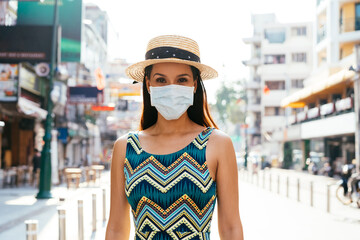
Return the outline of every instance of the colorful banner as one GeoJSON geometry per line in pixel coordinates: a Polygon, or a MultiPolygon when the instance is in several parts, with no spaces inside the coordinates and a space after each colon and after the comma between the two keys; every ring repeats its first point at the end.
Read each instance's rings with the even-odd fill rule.
{"type": "Polygon", "coordinates": [[[18,81],[19,83],[18,65],[16,64],[0,64],[0,102],[16,102],[18,97],[18,81]]]}
{"type": "MultiPolygon", "coordinates": [[[[80,62],[81,44],[82,9],[82,0],[58,0],[59,12],[59,23],[62,29],[61,48],[61,62],[80,62]]],[[[45,0],[42,2],[18,2],[18,14],[17,25],[53,25],[53,17],[55,0],[45,0]]]]}

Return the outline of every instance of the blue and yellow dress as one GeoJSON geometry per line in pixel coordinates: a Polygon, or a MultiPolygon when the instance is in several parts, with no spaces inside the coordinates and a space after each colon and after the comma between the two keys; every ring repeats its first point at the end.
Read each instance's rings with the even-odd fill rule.
{"type": "Polygon", "coordinates": [[[133,214],[133,218],[136,230],[135,237],[136,240],[176,240],[180,239],[185,240],[206,240],[210,239],[210,229],[212,217],[216,201],[216,183],[210,175],[206,161],[206,146],[210,135],[213,129],[209,127],[202,132],[188,145],[184,148],[172,154],[160,155],[151,154],[143,150],[140,144],[137,132],[129,133],[127,143],[126,156],[124,169],[125,175],[125,192],[133,214]]]}

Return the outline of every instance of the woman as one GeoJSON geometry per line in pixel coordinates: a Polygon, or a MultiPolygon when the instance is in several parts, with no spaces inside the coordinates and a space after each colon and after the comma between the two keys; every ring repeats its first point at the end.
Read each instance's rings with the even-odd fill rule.
{"type": "Polygon", "coordinates": [[[169,240],[174,239],[210,239],[210,224],[216,201],[218,202],[218,226],[221,240],[244,240],[238,205],[238,187],[236,158],[231,140],[227,135],[218,130],[208,111],[206,95],[202,80],[217,77],[217,72],[210,67],[200,63],[198,44],[191,39],[179,36],[166,35],[149,40],[146,56],[146,60],[131,66],[127,69],[128,76],[139,82],[143,82],[143,110],[140,127],[140,131],[129,134],[118,139],[114,145],[111,170],[111,210],[105,239],[129,239],[130,223],[130,207],[134,218],[135,230],[135,239],[169,240]]]}

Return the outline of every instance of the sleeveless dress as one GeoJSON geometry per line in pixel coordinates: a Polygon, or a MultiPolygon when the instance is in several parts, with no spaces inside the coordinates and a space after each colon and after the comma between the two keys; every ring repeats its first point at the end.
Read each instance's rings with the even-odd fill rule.
{"type": "Polygon", "coordinates": [[[124,168],[125,178],[125,192],[132,211],[135,228],[135,240],[176,240],[180,239],[185,240],[206,240],[210,239],[210,229],[212,217],[216,201],[216,183],[210,175],[206,161],[206,147],[208,140],[213,128],[207,128],[202,132],[188,145],[184,148],[171,154],[161,155],[150,154],[142,149],[139,141],[138,134],[134,132],[129,133],[127,143],[126,156],[124,168]]]}

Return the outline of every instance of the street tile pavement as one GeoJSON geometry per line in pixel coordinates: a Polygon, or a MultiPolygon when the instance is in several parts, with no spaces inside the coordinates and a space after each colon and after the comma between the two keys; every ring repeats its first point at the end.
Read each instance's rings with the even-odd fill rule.
{"type": "Polygon", "coordinates": [[[49,199],[43,199],[39,200],[35,197],[39,190],[30,186],[25,186],[21,187],[0,189],[0,210],[1,214],[0,223],[0,240],[25,239],[26,233],[25,225],[24,221],[31,219],[38,220],[38,239],[59,239],[59,224],[57,207],[61,206],[66,209],[66,239],[78,239],[78,200],[83,199],[84,231],[84,239],[105,239],[105,233],[106,221],[103,223],[103,205],[102,201],[103,197],[103,193],[102,188],[106,189],[106,218],[108,217],[109,207],[109,194],[110,171],[103,171],[102,178],[95,183],[90,183],[89,186],[85,183],[81,183],[79,189],[70,188],[68,190],[65,184],[53,187],[51,191],[53,198],[49,199]],[[96,231],[92,232],[92,194],[96,194],[96,212],[97,218],[96,231]],[[60,197],[66,200],[61,202],[60,197]]]}

